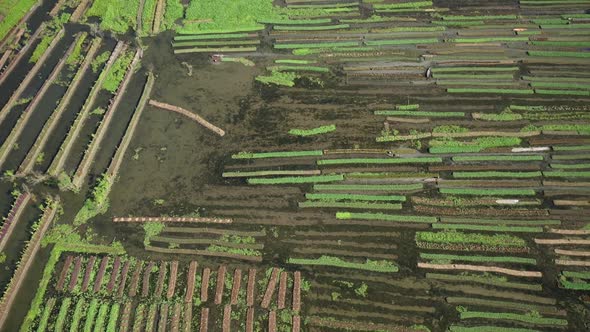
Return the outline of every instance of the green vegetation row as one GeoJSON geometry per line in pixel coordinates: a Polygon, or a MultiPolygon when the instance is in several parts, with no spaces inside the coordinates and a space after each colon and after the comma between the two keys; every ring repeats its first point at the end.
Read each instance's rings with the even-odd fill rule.
{"type": "Polygon", "coordinates": [[[315,200],[311,201],[301,202],[297,205],[302,208],[340,208],[358,209],[377,210],[402,210],[402,205],[398,203],[375,203],[363,201],[345,201],[347,202],[328,200],[315,200]]]}
{"type": "Polygon", "coordinates": [[[398,195],[377,195],[355,194],[326,193],[306,193],[305,197],[310,200],[346,200],[369,201],[395,201],[406,202],[406,196],[398,195]]]}
{"type": "Polygon", "coordinates": [[[472,161],[476,162],[483,161],[514,161],[512,162],[521,161],[543,161],[544,157],[540,155],[490,155],[488,156],[456,156],[452,157],[452,160],[458,162],[468,162],[472,161]]]}
{"type": "Polygon", "coordinates": [[[101,29],[123,34],[127,32],[130,28],[134,29],[137,25],[137,14],[140,2],[139,0],[129,0],[125,1],[111,0],[95,0],[86,13],[86,16],[91,17],[96,17],[100,18],[100,25],[101,29]]]}
{"type": "Polygon", "coordinates": [[[336,125],[331,124],[333,125],[327,125],[318,127],[311,129],[293,129],[289,130],[289,134],[297,136],[309,136],[327,133],[332,132],[336,130],[336,125]]]}
{"type": "Polygon", "coordinates": [[[410,191],[419,190],[423,189],[423,183],[418,183],[416,184],[406,184],[378,185],[380,184],[373,185],[369,184],[365,185],[363,184],[359,185],[353,184],[320,184],[314,185],[313,189],[317,191],[382,191],[389,192],[410,191]]]}
{"type": "Polygon", "coordinates": [[[498,171],[463,171],[459,172],[452,172],[454,178],[530,178],[541,177],[542,173],[539,171],[520,172],[498,171]]]}
{"type": "Polygon", "coordinates": [[[483,189],[471,188],[440,188],[439,191],[444,194],[461,195],[466,195],[489,196],[512,196],[510,195],[519,196],[533,196],[536,194],[535,190],[529,189],[516,189],[508,188],[504,189],[492,188],[483,189]]]}
{"type": "Polygon", "coordinates": [[[534,291],[542,291],[542,285],[538,284],[534,284],[514,282],[508,281],[506,277],[502,277],[490,275],[476,275],[464,274],[456,275],[452,274],[430,273],[426,273],[426,278],[433,279],[463,283],[467,282],[471,282],[506,288],[510,288],[527,290],[534,291]]]}
{"type": "Polygon", "coordinates": [[[300,265],[323,266],[336,267],[350,269],[356,269],[374,272],[378,272],[389,273],[398,272],[398,267],[392,262],[382,260],[380,261],[375,261],[367,259],[365,263],[357,263],[349,262],[337,257],[323,255],[319,258],[315,259],[293,258],[288,258],[288,263],[300,265]]]}
{"type": "Polygon", "coordinates": [[[537,264],[536,260],[532,258],[521,257],[505,256],[493,256],[471,255],[438,254],[428,253],[420,253],[420,257],[423,259],[438,261],[458,261],[481,262],[506,263],[528,264],[533,265],[537,264]]]}
{"type": "Polygon", "coordinates": [[[289,177],[267,178],[250,178],[247,180],[249,184],[293,184],[314,183],[331,182],[340,181],[344,180],[344,176],[340,174],[336,175],[324,175],[301,177],[289,177]]]}
{"type": "Polygon", "coordinates": [[[373,220],[377,220],[399,222],[424,223],[436,223],[439,219],[435,217],[423,216],[401,215],[393,215],[378,213],[364,213],[342,212],[336,212],[336,218],[342,220],[356,219],[373,220]]]}
{"type": "Polygon", "coordinates": [[[556,318],[548,318],[535,316],[531,315],[510,313],[494,312],[465,311],[464,311],[460,313],[460,319],[486,319],[509,320],[518,321],[531,324],[547,325],[556,326],[568,326],[568,321],[564,319],[556,318]]]}
{"type": "Polygon", "coordinates": [[[464,117],[466,113],[462,112],[445,112],[433,111],[429,112],[425,111],[417,111],[395,110],[384,110],[380,111],[375,111],[374,113],[375,115],[396,116],[406,116],[429,117],[464,117]]]}
{"type": "Polygon", "coordinates": [[[317,165],[334,165],[357,164],[394,164],[417,163],[441,163],[442,159],[438,157],[416,157],[414,158],[361,158],[339,159],[327,159],[317,160],[317,165]]]}
{"type": "Polygon", "coordinates": [[[232,155],[232,159],[248,159],[271,158],[296,157],[319,156],[323,156],[323,150],[308,150],[306,151],[294,151],[272,152],[253,153],[245,152],[241,152],[237,154],[232,155]]]}
{"type": "Polygon", "coordinates": [[[432,226],[433,229],[460,230],[483,231],[500,232],[512,232],[535,233],[543,233],[543,227],[536,227],[514,226],[496,226],[484,225],[462,224],[437,224],[432,226]]]}
{"type": "Polygon", "coordinates": [[[526,241],[519,237],[513,235],[501,234],[490,235],[478,233],[466,233],[457,231],[425,232],[416,232],[416,242],[424,242],[444,244],[475,244],[488,245],[502,247],[526,247],[526,241]]]}

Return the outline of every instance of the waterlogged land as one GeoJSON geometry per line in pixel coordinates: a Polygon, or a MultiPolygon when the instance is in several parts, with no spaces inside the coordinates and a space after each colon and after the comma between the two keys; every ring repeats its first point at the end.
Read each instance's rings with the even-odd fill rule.
{"type": "Polygon", "coordinates": [[[398,331],[509,332],[590,331],[590,115],[589,55],[590,19],[586,2],[565,0],[522,1],[302,0],[131,0],[0,0],[0,213],[3,217],[0,227],[0,331],[398,331]]]}

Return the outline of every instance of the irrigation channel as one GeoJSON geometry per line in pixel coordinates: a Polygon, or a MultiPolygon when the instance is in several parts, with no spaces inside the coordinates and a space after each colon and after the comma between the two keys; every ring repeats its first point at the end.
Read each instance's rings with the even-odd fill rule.
{"type": "Polygon", "coordinates": [[[0,290],[0,331],[62,331],[384,331],[517,332],[590,331],[590,8],[585,0],[450,1],[378,0],[0,0],[0,290]]]}

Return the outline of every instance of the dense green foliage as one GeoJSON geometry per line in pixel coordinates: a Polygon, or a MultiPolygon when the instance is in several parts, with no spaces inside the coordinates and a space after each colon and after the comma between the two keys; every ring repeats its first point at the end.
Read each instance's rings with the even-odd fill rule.
{"type": "Polygon", "coordinates": [[[278,85],[292,87],[295,85],[295,80],[300,76],[293,72],[286,71],[286,72],[276,70],[272,70],[270,75],[266,76],[260,75],[255,78],[257,81],[267,85],[273,84],[278,85]]]}
{"type": "Polygon", "coordinates": [[[184,17],[184,8],[180,0],[166,0],[165,10],[163,19],[162,24],[162,30],[168,30],[176,28],[176,21],[184,17]]]}
{"type": "Polygon", "coordinates": [[[377,272],[398,272],[398,267],[394,263],[387,261],[374,261],[367,259],[365,263],[356,263],[345,261],[337,257],[329,256],[324,255],[319,258],[315,259],[289,258],[288,263],[292,264],[305,265],[311,265],[326,266],[346,268],[363,270],[377,272]]]}
{"type": "Polygon", "coordinates": [[[0,0],[0,15],[5,16],[0,23],[0,40],[3,40],[8,34],[12,28],[16,26],[21,19],[25,16],[38,1],[39,0],[0,0]]]}
{"type": "Polygon", "coordinates": [[[112,93],[115,93],[118,89],[126,74],[130,70],[134,69],[129,67],[134,57],[134,53],[130,51],[126,52],[117,59],[109,70],[103,84],[103,88],[112,93]]]}
{"type": "Polygon", "coordinates": [[[126,33],[129,28],[135,28],[137,23],[137,12],[139,9],[140,0],[128,0],[124,1],[114,0],[94,0],[92,5],[88,10],[86,14],[89,17],[93,16],[100,18],[100,27],[105,30],[109,30],[118,33],[126,33]]]}
{"type": "Polygon", "coordinates": [[[74,49],[71,54],[70,54],[66,60],[66,63],[71,67],[73,67],[82,61],[83,57],[82,53],[82,49],[85,41],[88,35],[86,32],[82,32],[80,36],[76,42],[74,49]]]}
{"type": "Polygon", "coordinates": [[[74,220],[74,225],[81,225],[85,223],[90,219],[96,216],[96,215],[105,213],[108,210],[109,204],[108,196],[110,192],[111,186],[111,180],[107,175],[103,175],[94,188],[91,195],[84,203],[84,204],[77,214],[74,220]]]}

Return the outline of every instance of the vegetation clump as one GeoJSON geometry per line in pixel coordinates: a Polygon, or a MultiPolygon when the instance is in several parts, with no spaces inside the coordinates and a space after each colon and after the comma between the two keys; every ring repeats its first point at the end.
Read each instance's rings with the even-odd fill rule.
{"type": "Polygon", "coordinates": [[[266,85],[274,84],[281,86],[293,87],[295,84],[295,80],[300,77],[295,72],[281,71],[273,70],[270,75],[266,76],[260,75],[256,77],[256,81],[260,82],[266,85]]]}
{"type": "Polygon", "coordinates": [[[104,30],[109,30],[118,33],[126,33],[128,29],[136,26],[137,20],[137,12],[139,9],[140,0],[129,0],[125,1],[113,0],[95,0],[86,14],[89,17],[99,17],[101,22],[100,27],[104,30]]]}
{"type": "Polygon", "coordinates": [[[103,175],[94,188],[90,197],[84,202],[84,204],[75,217],[74,221],[74,225],[78,226],[83,224],[90,219],[100,214],[104,213],[108,210],[109,204],[108,196],[110,192],[111,186],[111,180],[108,175],[103,175]]]}
{"type": "Polygon", "coordinates": [[[134,52],[126,52],[114,62],[107,75],[103,84],[103,88],[111,93],[115,93],[119,87],[125,76],[128,70],[133,70],[129,68],[134,56],[134,52]]]}

